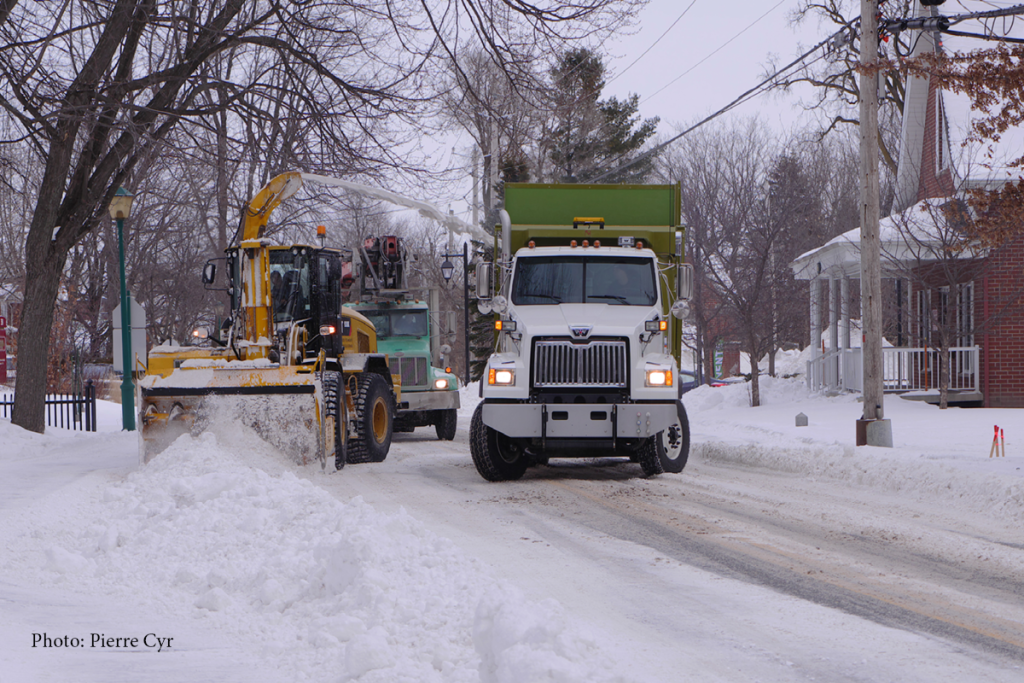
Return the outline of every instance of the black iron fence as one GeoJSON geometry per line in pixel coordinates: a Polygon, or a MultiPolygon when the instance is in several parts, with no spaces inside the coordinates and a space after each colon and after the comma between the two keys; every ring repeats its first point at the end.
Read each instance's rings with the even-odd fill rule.
{"type": "MultiPolygon", "coordinates": [[[[46,426],[68,429],[97,432],[96,413],[96,389],[93,381],[89,380],[84,383],[81,393],[65,394],[46,394],[46,426]]],[[[0,394],[0,417],[8,418],[13,408],[14,400],[14,394],[0,394]]]]}

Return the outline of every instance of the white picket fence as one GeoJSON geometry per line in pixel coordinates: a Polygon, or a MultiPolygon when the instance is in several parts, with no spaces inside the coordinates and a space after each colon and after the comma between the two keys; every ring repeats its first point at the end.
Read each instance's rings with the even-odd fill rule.
{"type": "MultiPolygon", "coordinates": [[[[939,388],[939,349],[930,348],[883,347],[883,385],[886,392],[901,392],[918,391],[939,388]]],[[[863,365],[861,348],[828,350],[822,355],[807,362],[807,382],[809,387],[816,390],[863,392],[863,365]]],[[[946,360],[949,373],[949,390],[974,393],[980,390],[979,375],[979,346],[950,348],[946,360]]]]}

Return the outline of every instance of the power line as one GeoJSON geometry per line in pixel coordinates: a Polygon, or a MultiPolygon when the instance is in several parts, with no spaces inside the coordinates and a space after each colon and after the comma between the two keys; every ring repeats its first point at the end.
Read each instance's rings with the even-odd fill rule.
{"type": "Polygon", "coordinates": [[[679,22],[688,12],[697,1],[693,0],[691,2],[668,28],[640,55],[632,62],[620,72],[610,79],[606,84],[612,82],[627,71],[654,48],[679,22]]]}
{"type": "Polygon", "coordinates": [[[712,52],[661,88],[640,102],[645,102],[651,99],[669,87],[688,74],[726,47],[780,6],[786,0],[780,0],[776,4],[758,18],[736,34],[712,52]]]}
{"type": "MultiPolygon", "coordinates": [[[[727,105],[661,144],[642,154],[630,161],[593,178],[589,182],[595,183],[607,177],[618,173],[649,158],[658,154],[667,147],[687,134],[724,114],[757,95],[766,86],[773,83],[788,70],[803,63],[805,59],[827,45],[846,30],[860,19],[851,19],[838,30],[800,56],[736,98],[727,105]]],[[[818,61],[824,56],[820,56],[813,61],[818,61]]]]}

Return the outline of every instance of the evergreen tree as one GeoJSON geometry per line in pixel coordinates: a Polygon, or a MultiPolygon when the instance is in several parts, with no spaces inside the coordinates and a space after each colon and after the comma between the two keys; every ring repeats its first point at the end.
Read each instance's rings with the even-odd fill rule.
{"type": "MultiPolygon", "coordinates": [[[[549,151],[547,156],[553,167],[553,180],[570,183],[586,182],[633,159],[655,132],[659,118],[641,119],[638,114],[639,98],[634,94],[621,101],[614,97],[603,101],[599,98],[605,85],[606,69],[600,56],[585,47],[565,52],[552,70],[552,121],[550,132],[542,143],[549,151]]],[[[640,181],[650,172],[652,157],[604,180],[608,182],[640,181]]]]}

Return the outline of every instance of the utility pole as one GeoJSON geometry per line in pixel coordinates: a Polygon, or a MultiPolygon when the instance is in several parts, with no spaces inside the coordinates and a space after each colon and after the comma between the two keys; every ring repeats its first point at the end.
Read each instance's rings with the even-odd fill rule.
{"type": "Polygon", "coordinates": [[[861,254],[861,291],[863,332],[862,347],[863,375],[863,416],[856,424],[856,445],[892,446],[891,423],[883,418],[883,403],[880,241],[879,232],[878,111],[878,0],[861,0],[861,55],[860,90],[861,224],[860,244],[861,254]]]}
{"type": "Polygon", "coordinates": [[[473,179],[472,192],[472,221],[474,226],[479,226],[479,203],[480,181],[480,170],[479,166],[480,158],[480,151],[475,143],[472,149],[472,175],[473,179]]]}

